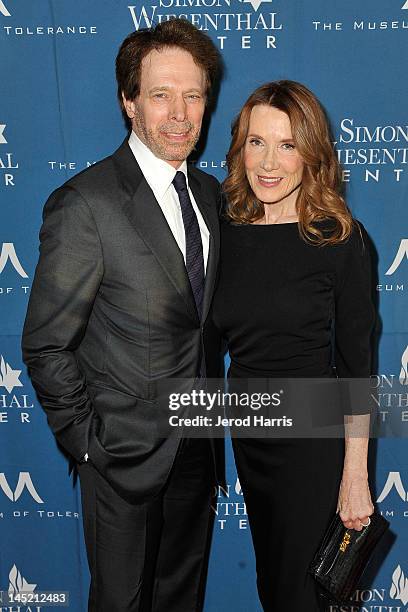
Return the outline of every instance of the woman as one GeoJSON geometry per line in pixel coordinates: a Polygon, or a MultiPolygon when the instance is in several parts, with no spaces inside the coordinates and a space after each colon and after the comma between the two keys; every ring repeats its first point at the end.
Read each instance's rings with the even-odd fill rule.
{"type": "MultiPolygon", "coordinates": [[[[227,156],[228,176],[224,184],[227,202],[222,234],[221,271],[213,308],[214,322],[227,340],[231,359],[229,377],[234,378],[283,377],[288,378],[333,377],[333,353],[338,377],[368,378],[370,371],[370,338],[375,314],[370,297],[370,264],[365,231],[352,217],[339,191],[339,169],[324,113],[315,96],[304,85],[291,81],[278,81],[261,86],[249,97],[233,126],[231,145],[227,156]]],[[[308,567],[336,510],[347,528],[361,530],[373,511],[367,476],[367,439],[348,436],[344,439],[233,439],[237,468],[246,502],[256,556],[258,591],[264,610],[276,612],[314,612],[323,606],[308,567]]],[[[354,417],[364,428],[369,416],[354,417]]]]}

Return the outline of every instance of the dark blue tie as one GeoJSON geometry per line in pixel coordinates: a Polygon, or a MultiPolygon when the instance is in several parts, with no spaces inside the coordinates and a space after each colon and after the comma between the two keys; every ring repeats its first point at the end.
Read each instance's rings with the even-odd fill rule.
{"type": "Polygon", "coordinates": [[[202,307],[204,291],[204,266],[203,249],[200,230],[197,218],[188,192],[185,174],[178,170],[173,180],[174,186],[178,196],[181,208],[185,234],[186,256],[186,268],[194,297],[200,320],[202,315],[202,307]]]}

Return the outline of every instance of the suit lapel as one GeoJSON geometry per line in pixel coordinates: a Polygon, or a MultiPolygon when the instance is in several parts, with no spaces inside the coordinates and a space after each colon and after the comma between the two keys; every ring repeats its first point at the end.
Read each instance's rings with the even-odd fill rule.
{"type": "Polygon", "coordinates": [[[113,154],[112,158],[120,172],[123,180],[123,186],[127,196],[122,203],[123,208],[131,224],[157,259],[172,283],[185,302],[188,312],[197,324],[199,323],[193,295],[186,269],[183,256],[175,240],[161,209],[141,171],[126,140],[118,150],[113,154]]]}

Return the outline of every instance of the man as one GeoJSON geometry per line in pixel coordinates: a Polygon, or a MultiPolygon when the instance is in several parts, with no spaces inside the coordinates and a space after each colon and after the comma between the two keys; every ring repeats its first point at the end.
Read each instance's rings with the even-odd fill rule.
{"type": "Polygon", "coordinates": [[[131,33],[122,44],[116,62],[119,100],[132,132],[114,154],[76,176],[52,194],[44,209],[40,254],[23,335],[23,357],[57,440],[78,463],[83,507],[84,527],[91,578],[89,606],[90,612],[121,611],[189,612],[202,609],[212,518],[210,502],[214,480],[214,444],[207,439],[181,440],[176,436],[160,437],[158,425],[157,380],[173,378],[194,379],[205,373],[206,320],[214,288],[219,246],[217,211],[220,184],[214,178],[185,164],[199,137],[206,102],[219,69],[219,54],[210,39],[185,20],[170,20],[150,30],[131,33]]]}

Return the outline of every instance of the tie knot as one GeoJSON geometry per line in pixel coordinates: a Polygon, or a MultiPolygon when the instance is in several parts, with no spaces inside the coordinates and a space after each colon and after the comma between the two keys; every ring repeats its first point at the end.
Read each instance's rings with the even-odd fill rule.
{"type": "Polygon", "coordinates": [[[172,182],[177,192],[177,193],[185,191],[187,191],[187,187],[186,178],[184,173],[180,171],[177,171],[175,176],[172,182]]]}

